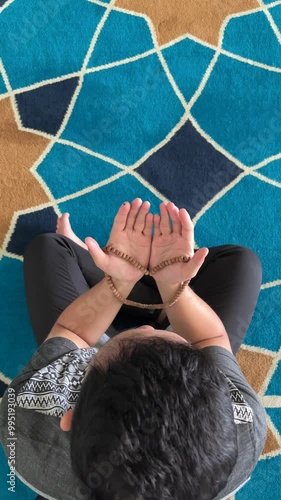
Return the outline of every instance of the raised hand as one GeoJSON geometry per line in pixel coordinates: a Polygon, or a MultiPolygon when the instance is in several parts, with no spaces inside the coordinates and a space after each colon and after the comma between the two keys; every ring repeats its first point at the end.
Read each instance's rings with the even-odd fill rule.
{"type": "MultiPolygon", "coordinates": [[[[135,198],[131,204],[127,202],[120,207],[115,217],[113,225],[107,245],[113,245],[116,249],[129,255],[146,268],[148,268],[152,237],[153,214],[148,212],[151,204],[147,201],[143,203],[140,198],[135,198]]],[[[96,240],[90,237],[86,237],[85,242],[92,257],[96,265],[107,274],[117,279],[136,283],[143,276],[143,272],[135,267],[130,263],[111,253],[107,254],[101,249],[96,240]]]]}
{"type": "Polygon", "coordinates": [[[191,258],[189,262],[184,262],[174,263],[156,272],[154,278],[157,283],[162,283],[168,285],[173,285],[194,277],[199,270],[209,252],[208,248],[201,248],[194,255],[194,227],[188,212],[183,208],[179,210],[171,201],[167,204],[163,203],[160,204],[160,215],[154,214],[153,222],[154,224],[154,235],[152,241],[149,265],[148,269],[150,270],[165,260],[184,255],[191,258]],[[169,215],[172,221],[172,225],[170,224],[169,215]]]}

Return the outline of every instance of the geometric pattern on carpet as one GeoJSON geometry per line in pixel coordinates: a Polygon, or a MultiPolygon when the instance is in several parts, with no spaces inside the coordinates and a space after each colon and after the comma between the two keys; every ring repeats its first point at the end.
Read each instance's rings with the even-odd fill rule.
{"type": "MultiPolygon", "coordinates": [[[[233,498],[243,500],[262,497],[272,500],[281,497],[281,340],[280,333],[281,273],[280,235],[281,190],[281,2],[250,0],[199,2],[177,0],[146,2],[142,0],[79,0],[79,16],[69,0],[54,0],[39,4],[34,0],[0,0],[1,13],[0,36],[0,113],[1,209],[0,232],[0,310],[3,329],[0,341],[0,394],[34,354],[37,348],[29,321],[24,293],[22,268],[24,247],[38,234],[55,230],[56,217],[68,210],[74,230],[81,239],[93,234],[101,246],[105,245],[115,213],[124,200],[130,201],[138,196],[151,202],[151,212],[159,214],[159,203],[171,201],[189,212],[195,227],[195,248],[237,243],[251,248],[259,255],[263,268],[261,292],[250,326],[236,357],[246,378],[261,399],[267,414],[267,438],[263,452],[249,482],[233,498]]],[[[33,500],[34,493],[17,480],[16,498],[33,500]]],[[[0,453],[1,475],[6,477],[7,467],[5,457],[0,453]]],[[[3,500],[10,498],[5,490],[3,500]]]]}

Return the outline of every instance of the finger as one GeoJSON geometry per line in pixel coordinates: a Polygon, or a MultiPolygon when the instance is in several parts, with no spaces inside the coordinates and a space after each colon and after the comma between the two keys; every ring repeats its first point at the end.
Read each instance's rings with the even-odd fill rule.
{"type": "Polygon", "coordinates": [[[160,222],[160,230],[162,234],[166,235],[171,233],[172,232],[169,220],[169,215],[165,204],[164,202],[160,204],[160,213],[161,217],[160,222]]]}
{"type": "Polygon", "coordinates": [[[121,231],[125,229],[126,224],[128,215],[130,209],[130,205],[128,202],[124,202],[120,207],[114,219],[114,220],[112,228],[114,227],[121,231]]]}
{"type": "Polygon", "coordinates": [[[136,217],[135,222],[133,229],[138,232],[144,232],[146,217],[150,207],[150,203],[151,202],[145,201],[142,205],[136,217]]]}
{"type": "Polygon", "coordinates": [[[142,204],[142,199],[140,198],[135,198],[131,204],[131,207],[127,217],[127,220],[125,230],[130,229],[132,230],[134,226],[137,214],[138,214],[139,209],[142,204]]]}
{"type": "Polygon", "coordinates": [[[145,221],[145,226],[143,232],[145,236],[150,236],[152,235],[153,219],[153,214],[151,213],[147,213],[145,221]]]}
{"type": "Polygon", "coordinates": [[[170,201],[167,205],[167,209],[172,222],[172,231],[180,235],[181,233],[181,223],[179,217],[179,210],[177,206],[176,206],[171,202],[170,201]]]}
{"type": "Polygon", "coordinates": [[[97,241],[91,237],[86,237],[85,240],[84,240],[88,248],[90,254],[94,261],[97,266],[98,267],[103,270],[107,268],[109,256],[101,249],[97,241]]]}
{"type": "Polygon", "coordinates": [[[188,270],[189,268],[189,277],[191,278],[195,277],[198,273],[204,262],[209,252],[209,248],[203,247],[198,250],[194,255],[188,264],[189,265],[188,270]]]}
{"type": "Polygon", "coordinates": [[[181,234],[184,238],[189,239],[187,238],[193,237],[194,239],[194,226],[192,221],[187,211],[183,208],[179,210],[179,217],[181,224],[181,234]]]}
{"type": "Polygon", "coordinates": [[[160,215],[156,214],[155,213],[153,218],[154,228],[154,236],[159,236],[161,235],[160,226],[160,215]]]}

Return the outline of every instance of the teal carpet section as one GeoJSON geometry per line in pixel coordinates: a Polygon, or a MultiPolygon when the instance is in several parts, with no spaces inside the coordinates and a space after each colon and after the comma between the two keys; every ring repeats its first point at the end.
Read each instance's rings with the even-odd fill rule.
{"type": "MultiPolygon", "coordinates": [[[[255,3],[226,1],[196,2],[198,15],[191,19],[185,12],[187,2],[181,0],[155,2],[96,0],[56,0],[40,1],[0,0],[0,165],[1,171],[0,202],[1,206],[0,229],[0,399],[10,382],[28,362],[37,349],[26,306],[23,278],[23,257],[26,246],[37,234],[55,232],[57,217],[69,211],[73,229],[81,239],[92,235],[103,247],[107,241],[114,217],[121,203],[138,197],[151,202],[151,212],[159,213],[159,203],[171,201],[188,211],[195,225],[195,248],[232,244],[250,247],[260,258],[263,270],[262,285],[255,312],[241,348],[242,357],[247,360],[249,376],[265,407],[268,420],[268,437],[265,447],[249,482],[234,496],[234,500],[281,499],[281,337],[280,333],[281,267],[281,0],[272,5],[269,0],[255,3]],[[226,12],[231,3],[233,8],[229,17],[220,18],[222,7],[226,12]]],[[[0,500],[33,500],[37,495],[20,481],[16,480],[16,493],[9,492],[7,482],[8,464],[0,447],[0,500]]]]}
{"type": "Polygon", "coordinates": [[[278,410],[273,408],[274,409],[268,409],[268,415],[269,415],[277,430],[281,433],[281,421],[278,410]]]}
{"type": "MultiPolygon", "coordinates": [[[[268,22],[267,16],[263,12],[259,12],[250,16],[248,15],[232,19],[228,24],[223,43],[223,48],[235,54],[267,65],[271,65],[275,67],[281,67],[281,46],[272,29],[268,22]]],[[[274,17],[275,11],[270,11],[274,17]]]]}
{"type": "MultiPolygon", "coordinates": [[[[265,166],[260,169],[260,174],[270,179],[279,183],[281,183],[281,160],[279,159],[269,163],[265,166]]],[[[280,131],[281,129],[281,120],[280,123],[279,127],[280,125],[280,131]]]]}
{"type": "Polygon", "coordinates": [[[274,21],[276,25],[277,30],[280,30],[281,28],[281,6],[280,4],[273,7],[269,10],[269,11],[272,16],[274,21]]]}
{"type": "Polygon", "coordinates": [[[110,163],[104,161],[95,156],[90,155],[80,150],[63,144],[55,144],[48,155],[42,162],[37,169],[38,173],[49,187],[56,198],[60,198],[84,189],[93,184],[99,183],[119,173],[119,169],[110,163]]]}
{"type": "Polygon", "coordinates": [[[12,378],[23,369],[33,354],[37,349],[37,345],[33,335],[30,323],[24,294],[23,273],[23,262],[3,256],[0,262],[0,277],[1,289],[0,300],[1,322],[1,370],[7,378],[12,378]]]}
{"type": "Polygon", "coordinates": [[[214,50],[199,44],[190,39],[185,39],[162,50],[162,53],[177,85],[188,103],[196,91],[215,53],[214,50]]]}
{"type": "Polygon", "coordinates": [[[6,93],[7,91],[6,86],[3,79],[2,75],[0,73],[0,95],[6,93]]]}
{"type": "Polygon", "coordinates": [[[71,0],[64,0],[48,1],[44,7],[40,19],[35,17],[34,0],[27,0],[23,2],[15,1],[1,13],[0,34],[0,39],[4,40],[7,36],[7,43],[1,45],[1,57],[10,78],[10,83],[14,89],[32,84],[39,81],[57,77],[63,74],[72,73],[80,70],[85,54],[85,50],[91,41],[92,35],[98,24],[104,12],[104,7],[85,1],[78,1],[79,7],[79,17],[75,8],[70,8],[73,6],[71,0]],[[23,19],[23,24],[19,27],[19,19],[23,19]],[[16,58],[10,56],[12,52],[16,55],[16,58]]]}
{"type": "Polygon", "coordinates": [[[279,362],[277,366],[276,370],[273,377],[272,378],[265,394],[266,395],[272,396],[275,395],[281,396],[280,378],[281,376],[281,363],[279,362]]]}
{"type": "MultiPolygon", "coordinates": [[[[280,339],[279,332],[280,316],[277,312],[280,306],[281,300],[281,290],[279,286],[266,288],[261,290],[256,307],[256,309],[250,325],[243,343],[246,345],[258,347],[274,352],[278,351],[280,347],[280,339]]],[[[280,378],[279,380],[279,386],[280,384],[280,378]]],[[[280,390],[278,392],[280,395],[280,390]]]]}
{"type": "Polygon", "coordinates": [[[232,155],[246,166],[251,166],[263,161],[267,157],[280,153],[281,133],[281,128],[275,129],[274,118],[280,118],[281,100],[280,92],[281,84],[281,72],[269,71],[228,57],[221,54],[202,93],[192,108],[192,115],[205,132],[232,155]]]}
{"type": "Polygon", "coordinates": [[[197,243],[200,248],[204,246],[203,241],[207,237],[210,245],[222,244],[227,239],[252,248],[255,252],[259,254],[263,263],[263,282],[273,281],[277,276],[281,275],[281,269],[280,252],[279,248],[271,245],[264,239],[264,228],[270,226],[272,239],[277,242],[280,237],[280,226],[275,222],[280,219],[281,207],[281,198],[279,194],[280,189],[271,184],[262,182],[257,178],[253,176],[247,176],[239,180],[241,181],[223,195],[200,219],[197,224],[198,234],[203,236],[197,238],[197,243]],[[268,203],[268,199],[274,199],[276,203],[272,204],[268,203]]]}
{"type": "Polygon", "coordinates": [[[115,61],[120,61],[124,59],[131,58],[147,51],[154,49],[152,37],[146,22],[142,17],[130,16],[122,12],[112,11],[108,17],[107,22],[99,37],[96,45],[88,64],[88,68],[93,68],[102,65],[111,64],[115,61]],[[137,37],[138,32],[143,34],[137,37]],[[130,39],[131,43],[127,43],[130,39]],[[118,25],[118,30],[115,29],[118,25]]]}
{"type": "Polygon", "coordinates": [[[179,121],[184,113],[184,109],[172,89],[170,84],[157,56],[154,54],[145,58],[98,72],[87,74],[84,79],[82,88],[70,118],[61,137],[66,140],[78,143],[88,148],[94,147],[96,152],[129,166],[137,161],[166,137],[170,131],[179,121]],[[131,88],[132,78],[135,86],[131,88]]]}

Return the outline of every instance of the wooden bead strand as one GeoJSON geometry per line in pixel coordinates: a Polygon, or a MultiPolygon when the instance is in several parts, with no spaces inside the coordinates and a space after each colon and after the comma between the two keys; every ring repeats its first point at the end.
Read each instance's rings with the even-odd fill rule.
{"type": "MultiPolygon", "coordinates": [[[[177,262],[188,262],[191,258],[184,255],[184,256],[175,257],[171,259],[166,260],[162,262],[156,266],[150,271],[143,266],[134,259],[128,255],[116,249],[111,245],[106,246],[101,249],[106,253],[113,253],[119,257],[129,262],[133,265],[139,269],[146,275],[152,276],[158,271],[167,266],[177,262]]],[[[167,303],[157,304],[144,304],[132,301],[124,298],[118,291],[114,285],[113,281],[111,276],[105,273],[107,283],[108,283],[110,288],[113,293],[123,304],[140,308],[147,309],[161,309],[169,307],[173,305],[178,299],[180,295],[185,287],[190,281],[190,279],[181,282],[178,290],[174,299],[167,303]]]]}
{"type": "Polygon", "coordinates": [[[171,259],[164,261],[155,267],[150,271],[150,275],[153,276],[157,271],[163,269],[161,268],[167,267],[167,266],[177,262],[187,262],[190,260],[190,256],[189,258],[185,256],[178,256],[180,257],[175,257],[171,259]]]}
{"type": "Polygon", "coordinates": [[[146,275],[150,275],[150,272],[143,266],[130,256],[116,249],[111,245],[101,248],[107,253],[108,252],[110,252],[116,254],[116,255],[125,260],[130,262],[133,265],[139,269],[146,275]]]}
{"type": "Polygon", "coordinates": [[[122,302],[126,305],[133,306],[144,309],[161,309],[169,307],[173,305],[178,299],[180,295],[185,287],[190,281],[191,280],[187,280],[181,283],[179,288],[174,299],[169,302],[160,304],[146,304],[140,303],[126,299],[120,294],[113,284],[111,276],[110,276],[106,274],[106,278],[110,288],[115,296],[122,302]]]}

